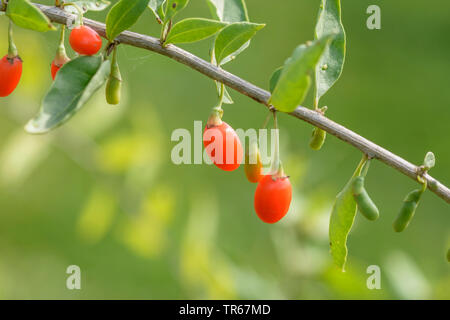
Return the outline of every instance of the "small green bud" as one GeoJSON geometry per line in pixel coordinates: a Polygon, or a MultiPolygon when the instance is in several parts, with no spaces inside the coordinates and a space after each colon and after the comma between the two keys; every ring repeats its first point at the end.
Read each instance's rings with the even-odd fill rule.
{"type": "Polygon", "coordinates": [[[310,146],[313,150],[317,150],[316,151],[321,149],[325,141],[326,137],[326,132],[323,130],[319,128],[314,128],[310,142],[310,146]]]}

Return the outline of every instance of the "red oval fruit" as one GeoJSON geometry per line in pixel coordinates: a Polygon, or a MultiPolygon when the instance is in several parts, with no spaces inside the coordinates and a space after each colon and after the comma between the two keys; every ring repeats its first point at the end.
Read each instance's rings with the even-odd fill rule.
{"type": "Polygon", "coordinates": [[[93,55],[97,53],[100,49],[102,45],[102,41],[98,33],[90,27],[82,25],[75,28],[70,32],[69,42],[73,50],[80,54],[85,55],[93,55]]]}
{"type": "Polygon", "coordinates": [[[69,61],[71,60],[67,58],[68,59],[59,63],[57,63],[56,59],[54,60],[53,61],[51,65],[51,75],[53,80],[55,79],[57,72],[61,69],[63,65],[69,61]]]}
{"type": "Polygon", "coordinates": [[[289,209],[292,197],[292,188],[288,177],[273,178],[272,175],[265,175],[260,181],[257,186],[255,194],[254,203],[255,210],[258,216],[263,222],[272,224],[277,222],[285,216],[289,209]]]}
{"type": "Polygon", "coordinates": [[[219,168],[225,171],[232,171],[238,168],[242,162],[243,152],[242,146],[238,136],[232,127],[225,122],[222,121],[220,125],[205,127],[203,138],[204,146],[208,155],[214,164],[219,168]]]}
{"type": "Polygon", "coordinates": [[[20,80],[22,73],[22,60],[17,56],[13,58],[8,58],[8,55],[5,55],[0,61],[0,97],[5,97],[9,95],[14,91],[18,84],[20,80]]]}
{"type": "Polygon", "coordinates": [[[53,81],[55,78],[56,74],[59,70],[61,67],[62,66],[58,66],[54,63],[56,62],[54,60],[51,65],[51,74],[53,81]]]}

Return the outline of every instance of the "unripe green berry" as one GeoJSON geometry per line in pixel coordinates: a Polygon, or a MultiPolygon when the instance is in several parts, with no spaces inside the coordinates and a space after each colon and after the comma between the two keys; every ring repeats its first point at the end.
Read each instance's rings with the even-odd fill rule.
{"type": "Polygon", "coordinates": [[[353,193],[354,198],[360,212],[369,220],[374,221],[379,218],[379,211],[378,209],[368,194],[364,187],[364,177],[360,176],[355,178],[352,185],[353,193]]]}
{"type": "Polygon", "coordinates": [[[321,129],[316,127],[317,128],[314,128],[310,142],[310,146],[313,150],[317,150],[316,151],[321,149],[325,141],[326,137],[326,133],[325,131],[321,129]]]}
{"type": "Polygon", "coordinates": [[[397,217],[397,218],[394,222],[393,227],[396,232],[401,232],[407,228],[413,217],[417,208],[420,199],[423,192],[423,190],[418,189],[411,192],[405,197],[403,205],[397,217]]]}

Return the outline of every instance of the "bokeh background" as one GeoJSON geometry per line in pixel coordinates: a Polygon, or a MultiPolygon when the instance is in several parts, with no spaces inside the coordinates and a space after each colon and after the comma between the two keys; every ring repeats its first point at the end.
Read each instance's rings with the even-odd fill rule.
{"type": "MultiPolygon", "coordinates": [[[[23,79],[14,94],[0,100],[0,299],[201,299],[413,299],[450,299],[450,266],[444,257],[450,245],[449,205],[427,191],[410,227],[402,234],[395,234],[391,226],[404,196],[417,185],[408,178],[378,162],[373,163],[367,179],[367,188],[381,210],[381,218],[375,224],[358,215],[348,241],[349,253],[347,272],[342,273],[333,266],[328,246],[328,221],[334,198],[349,178],[360,159],[359,151],[330,136],[323,149],[317,153],[308,148],[311,126],[288,116],[280,115],[282,158],[294,188],[294,197],[288,217],[276,225],[262,224],[253,211],[254,185],[247,183],[242,168],[230,174],[208,165],[173,165],[170,160],[172,130],[184,127],[193,132],[193,120],[205,120],[217,99],[213,81],[196,72],[164,57],[136,48],[120,46],[119,57],[125,87],[124,100],[119,107],[107,106],[101,91],[67,124],[47,135],[33,136],[24,133],[23,126],[38,110],[40,101],[51,83],[50,66],[57,44],[58,32],[41,34],[15,27],[16,44],[24,61],[23,79]],[[81,267],[82,290],[66,290],[66,269],[71,263],[81,267]],[[382,274],[382,290],[367,290],[366,267],[379,264],[382,274]]],[[[327,116],[407,159],[419,165],[426,152],[432,149],[438,160],[432,174],[449,185],[450,62],[450,2],[442,0],[415,2],[404,0],[391,1],[343,0],[343,18],[348,38],[347,60],[342,78],[321,102],[329,107],[327,116]],[[382,30],[371,31],[366,28],[366,8],[376,3],[382,8],[382,30]]],[[[319,1],[305,0],[262,1],[247,0],[250,20],[268,24],[253,40],[251,47],[225,68],[266,89],[270,75],[292,52],[295,46],[312,38],[319,1]]],[[[236,104],[225,107],[225,119],[236,128],[259,128],[267,114],[264,107],[239,94],[231,92],[236,104]]],[[[158,37],[160,29],[148,10],[132,30],[158,37]]],[[[209,10],[204,0],[193,0],[180,17],[209,17],[209,10]]],[[[207,60],[211,39],[184,47],[207,60]]],[[[7,50],[7,19],[0,16],[0,53],[7,50]]],[[[104,20],[105,13],[87,13],[88,18],[104,20]]],[[[311,106],[310,96],[304,105],[311,106]]]]}

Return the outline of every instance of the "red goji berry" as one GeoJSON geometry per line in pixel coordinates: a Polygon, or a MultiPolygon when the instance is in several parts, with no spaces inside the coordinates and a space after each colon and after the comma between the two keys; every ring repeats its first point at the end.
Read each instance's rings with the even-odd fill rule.
{"type": "Polygon", "coordinates": [[[290,181],[288,177],[277,177],[274,175],[265,175],[259,182],[255,192],[254,205],[255,210],[258,216],[263,222],[271,224],[275,223],[282,219],[285,216],[289,209],[292,197],[292,189],[290,181]]]}
{"type": "Polygon", "coordinates": [[[14,91],[18,84],[21,78],[22,72],[22,62],[21,57],[17,56],[10,58],[6,54],[0,61],[0,97],[5,97],[9,95],[14,91]]]}
{"type": "Polygon", "coordinates": [[[238,168],[242,162],[243,154],[242,146],[238,136],[232,127],[225,122],[221,121],[219,125],[206,126],[204,131],[203,140],[206,151],[210,158],[217,167],[225,171],[232,171],[238,168]]]}
{"type": "Polygon", "coordinates": [[[93,55],[97,53],[100,49],[102,45],[102,41],[98,33],[94,30],[87,26],[82,25],[77,27],[72,30],[69,38],[69,42],[73,50],[80,54],[85,55],[93,55]]]}

